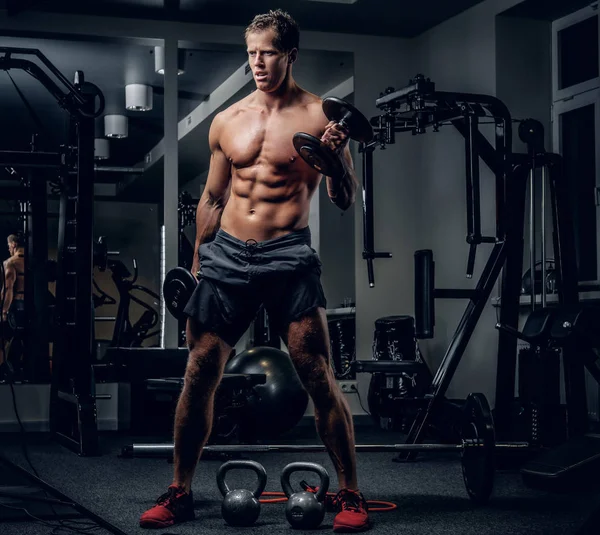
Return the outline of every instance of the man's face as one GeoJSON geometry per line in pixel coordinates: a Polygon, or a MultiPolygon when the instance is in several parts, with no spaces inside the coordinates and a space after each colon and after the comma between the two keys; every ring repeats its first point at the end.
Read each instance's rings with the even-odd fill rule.
{"type": "Polygon", "coordinates": [[[285,79],[289,62],[290,54],[286,53],[275,48],[273,44],[276,35],[274,29],[268,29],[264,31],[248,34],[246,41],[249,64],[252,70],[257,89],[268,93],[277,90],[285,79]]]}
{"type": "Polygon", "coordinates": [[[10,256],[14,255],[15,247],[15,243],[7,239],[7,243],[10,256]]]}

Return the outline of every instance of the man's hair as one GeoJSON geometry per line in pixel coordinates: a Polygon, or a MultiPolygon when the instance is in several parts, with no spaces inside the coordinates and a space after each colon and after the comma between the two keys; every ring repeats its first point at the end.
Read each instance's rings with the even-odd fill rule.
{"type": "Polygon", "coordinates": [[[18,233],[11,234],[8,236],[8,240],[13,243],[18,247],[24,247],[25,243],[24,235],[20,232],[16,232],[18,233]]]}
{"type": "Polygon", "coordinates": [[[295,48],[299,48],[299,28],[297,22],[286,12],[278,9],[276,10],[270,10],[268,13],[256,15],[245,31],[245,40],[250,33],[261,32],[273,28],[276,35],[273,44],[277,49],[284,52],[288,52],[295,48]]]}

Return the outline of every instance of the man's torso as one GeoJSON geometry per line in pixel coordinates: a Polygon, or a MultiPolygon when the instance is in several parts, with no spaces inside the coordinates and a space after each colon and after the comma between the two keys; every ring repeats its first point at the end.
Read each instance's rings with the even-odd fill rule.
{"type": "Polygon", "coordinates": [[[253,239],[261,241],[275,238],[307,226],[311,198],[321,181],[321,174],[309,166],[298,154],[294,148],[292,140],[295,132],[305,132],[320,138],[327,123],[327,119],[322,112],[320,101],[314,97],[305,97],[303,101],[280,110],[268,112],[250,104],[247,98],[227,110],[227,120],[219,140],[222,151],[231,163],[231,194],[222,216],[221,228],[242,240],[253,239]]]}
{"type": "Polygon", "coordinates": [[[13,295],[13,299],[24,299],[24,258],[21,256],[13,256],[5,261],[5,271],[13,270],[14,274],[13,295]]]}

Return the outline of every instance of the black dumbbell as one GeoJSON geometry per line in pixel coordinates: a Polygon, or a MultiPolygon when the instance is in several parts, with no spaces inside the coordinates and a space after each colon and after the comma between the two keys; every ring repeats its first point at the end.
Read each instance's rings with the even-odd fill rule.
{"type": "Polygon", "coordinates": [[[184,309],[188,302],[197,285],[197,281],[188,269],[177,267],[168,272],[163,283],[163,296],[166,308],[176,319],[181,320],[186,318],[183,313],[184,309]]]}
{"type": "MultiPolygon", "coordinates": [[[[323,174],[330,177],[343,175],[344,169],[340,156],[329,147],[314,136],[300,131],[293,136],[293,143],[297,152],[309,165],[323,174]]],[[[327,118],[331,121],[336,122],[347,130],[350,138],[365,143],[373,139],[373,129],[368,119],[350,103],[335,97],[328,97],[323,100],[322,108],[327,118]]]]}

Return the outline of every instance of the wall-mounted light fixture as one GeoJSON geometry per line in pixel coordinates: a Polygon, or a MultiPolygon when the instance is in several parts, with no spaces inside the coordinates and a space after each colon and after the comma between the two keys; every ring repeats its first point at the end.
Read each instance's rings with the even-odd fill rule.
{"type": "Polygon", "coordinates": [[[94,158],[97,160],[107,160],[110,156],[110,145],[108,139],[100,138],[95,138],[94,143],[94,158]]]}
{"type": "Polygon", "coordinates": [[[119,139],[128,137],[128,120],[127,116],[121,115],[106,115],[104,118],[104,133],[105,137],[119,139]]]}
{"type": "Polygon", "coordinates": [[[152,110],[153,104],[153,91],[151,86],[140,84],[130,84],[125,86],[126,98],[126,109],[133,111],[148,111],[152,110]]]}
{"type": "MultiPolygon", "coordinates": [[[[156,46],[154,48],[155,72],[164,76],[165,64],[164,47],[156,46]]],[[[178,75],[184,74],[185,70],[185,50],[178,49],[178,75]]]]}

